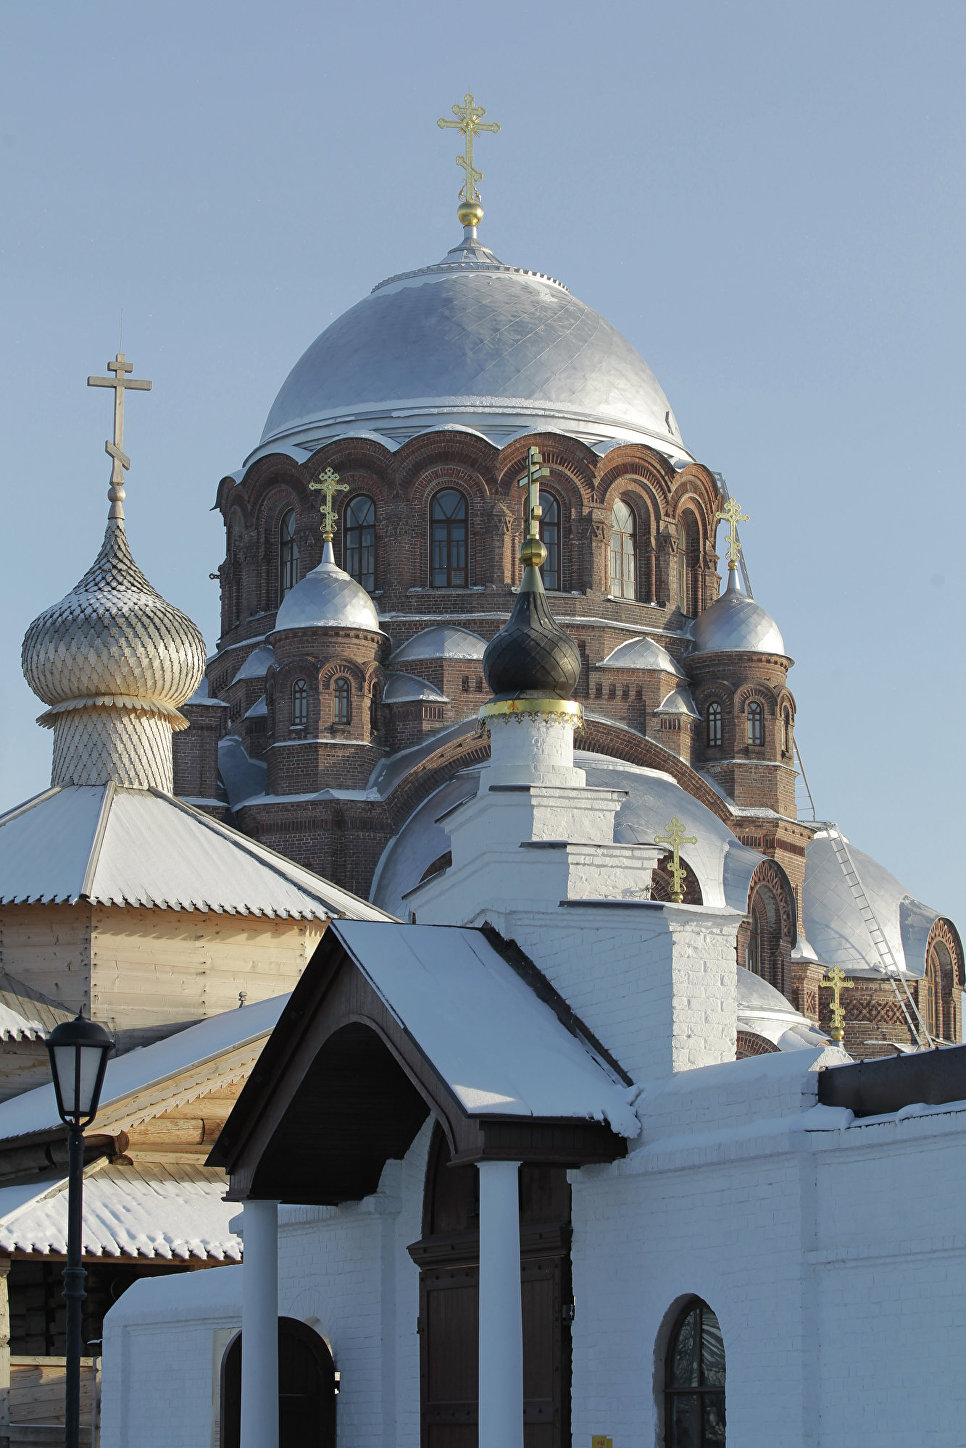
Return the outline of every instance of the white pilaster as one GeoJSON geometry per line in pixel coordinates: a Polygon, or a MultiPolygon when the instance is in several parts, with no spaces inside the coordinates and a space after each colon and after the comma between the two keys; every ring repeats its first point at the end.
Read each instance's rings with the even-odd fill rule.
{"type": "Polygon", "coordinates": [[[278,1448],[278,1214],[276,1201],[248,1200],[243,1207],[243,1267],[241,1425],[241,1448],[278,1448]]]}
{"type": "Polygon", "coordinates": [[[479,1448],[523,1448],[523,1340],[518,1185],[519,1163],[503,1161],[482,1161],[478,1163],[480,1181],[479,1356],[479,1448]]]}

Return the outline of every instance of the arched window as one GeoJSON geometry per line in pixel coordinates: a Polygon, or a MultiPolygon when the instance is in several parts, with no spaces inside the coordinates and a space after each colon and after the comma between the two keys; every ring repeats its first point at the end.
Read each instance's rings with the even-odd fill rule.
{"type": "Polygon", "coordinates": [[[701,1299],[692,1299],[685,1307],[678,1319],[668,1345],[665,1375],[665,1448],[725,1448],[725,1354],[720,1326],[714,1312],[701,1299]]]}
{"type": "Polygon", "coordinates": [[[760,912],[753,903],[750,913],[750,927],[746,951],[745,965],[748,970],[757,975],[762,976],[762,936],[760,912]]]}
{"type": "Polygon", "coordinates": [[[612,596],[630,599],[636,598],[636,571],[635,516],[630,507],[622,500],[618,499],[613,504],[611,518],[609,589],[612,596]]]}
{"type": "Polygon", "coordinates": [[[299,581],[299,552],[295,537],[296,516],[294,510],[290,509],[282,517],[279,524],[278,545],[278,602],[280,603],[290,589],[299,581]]]}
{"type": "Polygon", "coordinates": [[[375,585],[375,503],[366,494],[355,495],[347,504],[343,516],[343,549],[345,570],[365,588],[371,592],[375,585]]]}
{"type": "Polygon", "coordinates": [[[431,507],[431,583],[433,587],[467,587],[467,505],[465,497],[455,489],[444,489],[434,496],[431,507]]]}
{"type": "Polygon", "coordinates": [[[951,983],[952,977],[952,957],[943,942],[936,941],[929,948],[926,965],[926,972],[920,988],[920,1010],[928,1033],[935,1040],[949,1039],[953,1036],[952,1023],[946,1023],[944,1007],[944,975],[951,983]]]}
{"type": "Polygon", "coordinates": [[[722,709],[719,702],[711,702],[708,706],[706,712],[706,745],[710,748],[717,748],[722,746],[722,709]]]}
{"type": "Polygon", "coordinates": [[[787,982],[784,978],[782,913],[777,896],[771,886],[761,883],[755,889],[749,905],[749,928],[743,963],[748,970],[759,976],[780,991],[784,992],[787,982]]]}
{"type": "Polygon", "coordinates": [[[791,754],[791,718],[789,709],[787,706],[783,709],[782,716],[782,750],[785,755],[791,754]]]}
{"type": "Polygon", "coordinates": [[[305,679],[297,679],[292,685],[292,725],[306,726],[308,711],[308,693],[305,679]]]}
{"type": "Polygon", "coordinates": [[[335,680],[333,686],[333,723],[337,725],[348,725],[351,721],[351,690],[349,680],[341,676],[335,680]]]}
{"type": "Polygon", "coordinates": [[[746,712],[747,722],[747,743],[752,746],[763,746],[765,742],[764,725],[764,711],[763,706],[758,700],[752,700],[748,703],[746,712]]]}
{"type": "Polygon", "coordinates": [[[547,590],[559,590],[561,586],[560,561],[560,508],[557,500],[552,494],[542,491],[539,495],[539,501],[542,512],[540,531],[542,540],[547,550],[547,557],[542,570],[544,585],[547,590]]]}
{"type": "Polygon", "coordinates": [[[682,612],[689,616],[696,616],[698,609],[700,570],[700,532],[696,517],[687,510],[683,515],[679,524],[677,561],[678,575],[678,602],[682,612]]]}

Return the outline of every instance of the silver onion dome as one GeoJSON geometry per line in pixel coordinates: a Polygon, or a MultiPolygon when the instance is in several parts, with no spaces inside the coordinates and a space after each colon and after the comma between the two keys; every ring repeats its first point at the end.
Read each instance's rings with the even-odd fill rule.
{"type": "Polygon", "coordinates": [[[316,339],[296,364],[274,401],[255,457],[283,446],[312,450],[327,439],[366,430],[397,442],[435,427],[467,427],[481,432],[497,445],[526,430],[553,429],[592,443],[616,439],[649,443],[675,458],[689,459],[667,399],[656,378],[634,347],[610,324],[551,277],[502,263],[469,232],[439,263],[390,278],[334,322],[316,339]]]}
{"type": "Polygon", "coordinates": [[[366,590],[347,573],[336,565],[331,541],[326,540],[321,563],[286,594],[276,616],[275,632],[325,627],[359,628],[377,633],[381,631],[376,608],[366,590]]]}
{"type": "Polygon", "coordinates": [[[786,651],[781,633],[773,619],[755,600],[745,593],[736,568],[730,568],[725,592],[695,620],[693,633],[694,645],[693,654],[732,651],[755,652],[784,655],[786,651]]]}

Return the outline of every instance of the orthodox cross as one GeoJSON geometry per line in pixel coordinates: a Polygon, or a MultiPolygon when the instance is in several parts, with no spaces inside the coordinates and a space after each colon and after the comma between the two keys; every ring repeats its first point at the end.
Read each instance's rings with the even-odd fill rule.
{"type": "Polygon", "coordinates": [[[671,847],[672,857],[669,867],[672,879],[671,900],[676,903],[683,903],[684,884],[686,873],[685,868],[681,866],[679,852],[681,844],[697,843],[697,837],[684,835],[684,826],[676,815],[667,824],[663,833],[655,836],[655,844],[665,843],[671,847]]]}
{"type": "MultiPolygon", "coordinates": [[[[90,386],[113,388],[115,393],[114,406],[114,439],[105,443],[105,450],[112,460],[111,490],[123,488],[123,469],[130,469],[130,461],[123,451],[124,413],[124,394],[126,389],[150,391],[152,385],[151,381],[132,378],[126,375],[133,371],[133,364],[127,361],[125,355],[119,351],[114,361],[108,361],[107,368],[114,377],[101,377],[89,376],[86,384],[90,386]]],[[[121,490],[120,497],[111,497],[112,504],[122,502],[124,494],[121,490]]]]}
{"type": "Polygon", "coordinates": [[[741,513],[739,504],[731,497],[722,511],[715,513],[716,520],[722,520],[728,522],[729,526],[728,551],[729,557],[729,569],[736,569],[741,551],[737,533],[737,522],[742,521],[749,521],[749,516],[741,513]]]}
{"type": "Polygon", "coordinates": [[[465,154],[457,157],[457,165],[464,169],[466,180],[459,196],[467,203],[479,203],[479,195],[475,184],[482,179],[482,173],[473,167],[473,138],[479,131],[497,132],[501,129],[499,123],[482,121],[486,113],[485,108],[476,104],[472,93],[466,93],[463,106],[457,104],[453,105],[452,112],[456,119],[438,118],[438,125],[440,129],[453,128],[461,132],[465,143],[465,154]]]}
{"type": "Polygon", "coordinates": [[[841,990],[854,987],[854,982],[845,975],[840,966],[836,965],[818,984],[830,987],[833,991],[833,1003],[831,1009],[831,1035],[834,1042],[841,1044],[844,1036],[845,1012],[840,1000],[841,990]]]}
{"type": "Polygon", "coordinates": [[[526,521],[528,537],[539,537],[538,521],[542,515],[542,511],[539,500],[540,485],[542,481],[549,478],[550,474],[549,468],[543,465],[541,453],[536,446],[530,446],[527,457],[527,472],[517,480],[517,487],[528,489],[526,500],[526,521]]]}
{"type": "Polygon", "coordinates": [[[317,481],[309,482],[309,488],[323,492],[325,496],[324,502],[320,503],[320,512],[322,520],[320,527],[325,541],[331,541],[337,524],[337,514],[332,503],[335,493],[348,490],[348,485],[339,482],[339,475],[328,465],[317,481]]]}

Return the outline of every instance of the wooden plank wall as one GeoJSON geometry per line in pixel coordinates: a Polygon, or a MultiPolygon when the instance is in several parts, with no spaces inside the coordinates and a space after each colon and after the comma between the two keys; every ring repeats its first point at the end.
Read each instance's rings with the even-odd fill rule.
{"type": "MultiPolygon", "coordinates": [[[[10,1412],[10,1448],[25,1448],[29,1445],[48,1444],[62,1448],[63,1442],[65,1361],[63,1357],[12,1356],[11,1363],[10,1412]]],[[[91,1358],[83,1358],[81,1362],[81,1443],[90,1443],[95,1397],[100,1387],[100,1371],[91,1358]]]]}

